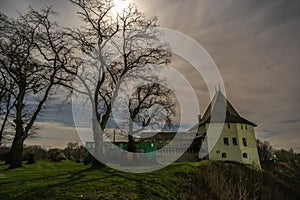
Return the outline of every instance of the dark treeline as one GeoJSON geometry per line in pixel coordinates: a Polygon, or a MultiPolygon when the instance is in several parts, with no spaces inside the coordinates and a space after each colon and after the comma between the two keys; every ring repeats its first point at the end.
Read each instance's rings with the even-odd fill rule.
{"type": "MultiPolygon", "coordinates": [[[[78,162],[83,162],[85,157],[86,149],[82,146],[77,143],[79,142],[69,142],[65,148],[63,149],[56,148],[46,149],[41,146],[36,145],[32,146],[27,146],[25,144],[23,148],[22,159],[24,161],[30,162],[34,161],[33,162],[40,160],[47,160],[57,162],[63,161],[64,160],[68,160],[78,162]]],[[[0,150],[0,160],[5,161],[7,161],[9,157],[10,148],[8,147],[1,147],[0,150]]]]}
{"type": "MultiPolygon", "coordinates": [[[[78,142],[69,142],[64,149],[54,148],[48,149],[48,150],[42,147],[37,145],[33,146],[28,146],[24,145],[24,150],[22,156],[22,161],[28,161],[30,154],[33,154],[35,160],[43,160],[58,161],[67,160],[79,162],[83,162],[88,151],[87,151],[85,147],[81,146],[78,142]]],[[[296,166],[300,166],[300,153],[296,153],[293,149],[288,150],[282,149],[276,149],[271,146],[269,142],[265,141],[263,142],[257,139],[257,143],[260,160],[263,168],[268,168],[275,164],[273,163],[283,162],[291,164],[296,166]]],[[[5,161],[8,159],[9,155],[10,147],[0,147],[0,160],[5,161]]]]}
{"type": "Polygon", "coordinates": [[[259,152],[260,161],[263,167],[264,166],[272,165],[272,163],[277,162],[286,162],[298,164],[300,163],[300,153],[296,153],[292,148],[288,150],[282,149],[276,149],[270,145],[270,143],[266,141],[263,141],[257,140],[258,154],[259,152]]]}

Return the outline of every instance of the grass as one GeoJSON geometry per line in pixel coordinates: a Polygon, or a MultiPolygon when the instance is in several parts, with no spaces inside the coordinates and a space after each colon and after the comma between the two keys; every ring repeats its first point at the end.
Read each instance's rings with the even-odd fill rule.
{"type": "Polygon", "coordinates": [[[231,199],[284,199],[293,200],[300,199],[299,186],[300,186],[299,173],[299,166],[295,164],[283,163],[274,163],[270,169],[264,169],[262,172],[253,170],[245,165],[233,162],[227,162],[205,161],[189,163],[175,163],[165,168],[154,172],[141,174],[134,174],[117,171],[107,167],[101,168],[94,168],[90,165],[85,165],[67,161],[57,163],[46,161],[40,161],[32,165],[25,165],[21,168],[12,170],[6,170],[8,166],[0,162],[0,199],[27,199],[31,200],[40,199],[141,199],[231,199]]]}
{"type": "Polygon", "coordinates": [[[22,168],[11,170],[6,170],[7,166],[0,162],[0,188],[0,199],[28,199],[32,200],[37,199],[172,199],[185,198],[185,189],[189,187],[192,173],[196,170],[199,165],[205,165],[210,162],[205,161],[193,163],[175,163],[163,169],[154,172],[141,174],[133,174],[117,171],[107,167],[103,168],[93,168],[89,165],[80,164],[68,161],[57,163],[45,161],[40,161],[35,164],[31,165],[24,164],[22,168]]]}

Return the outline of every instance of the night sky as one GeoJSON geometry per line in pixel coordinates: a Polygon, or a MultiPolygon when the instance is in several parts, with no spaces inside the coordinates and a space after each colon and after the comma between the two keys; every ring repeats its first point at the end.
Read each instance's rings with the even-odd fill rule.
{"type": "MultiPolygon", "coordinates": [[[[300,65],[300,1],[294,0],[253,0],[249,1],[231,0],[191,0],[187,1],[181,0],[136,0],[137,5],[148,16],[158,16],[160,26],[178,31],[191,37],[204,47],[218,67],[223,78],[228,99],[243,117],[257,124],[256,134],[259,139],[268,141],[276,148],[293,149],[300,153],[300,139],[299,134],[300,122],[299,105],[300,97],[299,80],[300,65]]],[[[62,147],[69,141],[75,141],[79,140],[73,124],[70,104],[58,105],[52,103],[47,112],[40,118],[37,124],[42,126],[38,139],[28,141],[27,144],[40,144],[46,147],[62,147]]],[[[38,8],[44,5],[51,5],[60,13],[56,20],[63,26],[77,26],[79,21],[76,15],[76,9],[66,0],[2,0],[0,4],[0,10],[11,17],[18,16],[17,11],[24,12],[28,5],[38,8]]],[[[181,59],[174,59],[172,65],[186,76],[195,89],[200,102],[201,113],[205,110],[210,101],[207,89],[200,76],[195,76],[189,64],[181,59]]]]}

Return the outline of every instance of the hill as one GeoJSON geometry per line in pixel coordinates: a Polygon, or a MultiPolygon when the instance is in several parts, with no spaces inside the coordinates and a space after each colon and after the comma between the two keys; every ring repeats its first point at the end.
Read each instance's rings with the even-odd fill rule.
{"type": "Polygon", "coordinates": [[[300,188],[299,171],[296,166],[292,166],[286,163],[277,163],[272,170],[260,172],[251,169],[244,165],[230,162],[215,162],[205,161],[194,163],[176,163],[158,171],[144,174],[132,174],[120,172],[109,168],[94,168],[73,162],[65,161],[59,163],[43,161],[40,161],[32,165],[26,165],[22,168],[13,170],[4,170],[7,166],[0,164],[0,199],[299,199],[300,195],[296,188],[300,188]]]}

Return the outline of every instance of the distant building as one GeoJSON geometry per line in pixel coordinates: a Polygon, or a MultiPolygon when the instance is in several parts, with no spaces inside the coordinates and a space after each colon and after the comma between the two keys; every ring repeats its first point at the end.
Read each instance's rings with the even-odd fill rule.
{"type": "MultiPolygon", "coordinates": [[[[199,149],[199,145],[196,145],[195,141],[192,140],[196,137],[196,132],[188,132],[166,131],[159,131],[157,132],[142,132],[138,134],[135,138],[136,143],[143,142],[155,142],[157,147],[157,159],[161,158],[161,156],[166,155],[176,155],[176,153],[179,157],[176,162],[189,162],[198,161],[199,159],[198,155],[199,149]],[[176,136],[176,140],[174,139],[176,136]],[[193,142],[192,144],[190,143],[193,142]]],[[[163,156],[163,159],[167,160],[167,158],[163,156]]]]}
{"type": "Polygon", "coordinates": [[[201,145],[200,157],[202,154],[204,159],[229,161],[235,161],[251,165],[258,169],[261,169],[260,161],[259,159],[255,134],[254,130],[255,124],[241,117],[231,104],[222,93],[221,91],[218,91],[209,105],[203,116],[199,116],[199,122],[189,130],[197,132],[195,142],[201,145]],[[220,128],[219,136],[215,130],[220,128]]]}
{"type": "MultiPolygon", "coordinates": [[[[191,162],[195,161],[208,159],[209,160],[234,161],[251,165],[257,169],[261,169],[254,129],[256,125],[240,116],[220,90],[215,95],[208,107],[203,116],[199,116],[199,122],[186,132],[179,132],[173,130],[151,131],[148,132],[144,131],[139,133],[134,136],[134,140],[141,151],[146,152],[150,152],[146,147],[150,144],[156,147],[152,150],[157,150],[157,156],[158,160],[162,155],[176,154],[180,155],[178,162],[183,162],[187,161],[191,162]],[[174,139],[176,135],[177,140],[174,139]],[[192,144],[190,144],[192,138],[192,144]]],[[[105,130],[105,141],[117,144],[127,145],[128,140],[127,135],[118,129],[105,130]]],[[[94,142],[90,142],[85,146],[92,151],[94,142]]]]}

